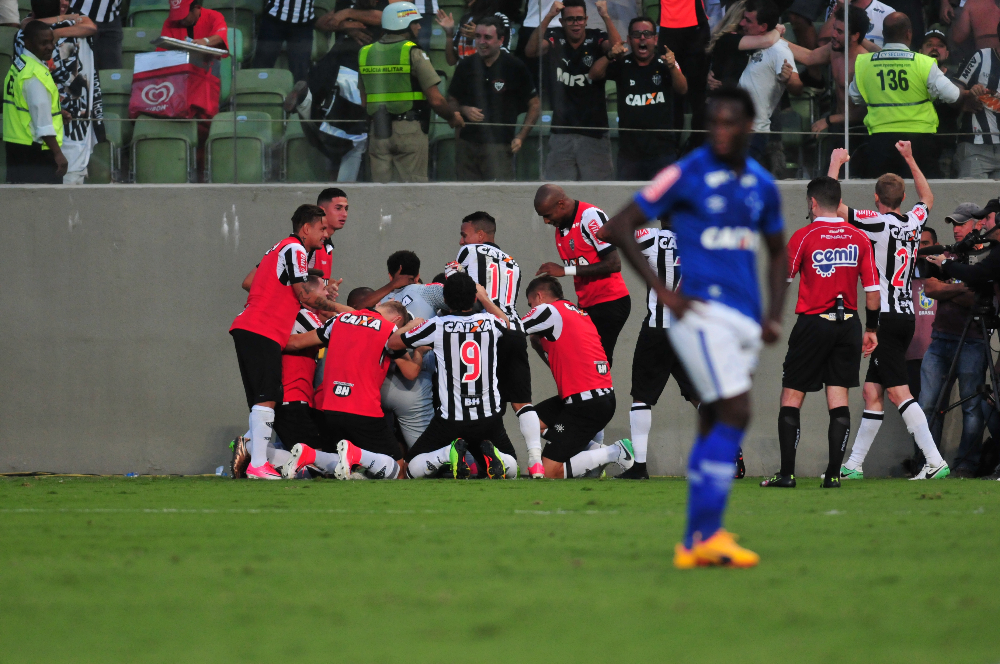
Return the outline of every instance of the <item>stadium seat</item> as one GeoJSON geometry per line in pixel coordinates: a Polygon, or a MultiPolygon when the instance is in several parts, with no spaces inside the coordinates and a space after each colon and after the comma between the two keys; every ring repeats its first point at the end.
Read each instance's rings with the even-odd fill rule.
{"type": "Polygon", "coordinates": [[[100,79],[104,111],[116,113],[120,117],[128,117],[128,107],[131,94],[132,78],[133,74],[131,69],[110,69],[98,71],[100,79]]]}
{"type": "Polygon", "coordinates": [[[94,147],[88,167],[87,183],[104,184],[122,181],[121,166],[122,149],[132,141],[132,128],[134,123],[127,118],[123,118],[117,113],[104,110],[104,122],[106,141],[99,143],[94,147]]]}
{"type": "Polygon", "coordinates": [[[131,147],[131,160],[132,180],[137,183],[185,183],[193,180],[195,172],[195,154],[198,142],[197,122],[193,120],[179,121],[139,116],[134,125],[131,147]]]}
{"type": "Polygon", "coordinates": [[[283,181],[292,183],[307,182],[329,182],[337,179],[337,173],[330,170],[330,161],[316,147],[310,144],[304,133],[300,122],[290,122],[281,144],[283,181]]]}
{"type": "MultiPolygon", "coordinates": [[[[515,157],[515,178],[519,181],[540,181],[542,169],[541,167],[540,145],[544,147],[550,134],[550,127],[552,120],[552,112],[543,110],[538,121],[522,144],[522,148],[515,157]]],[[[523,125],[525,113],[518,116],[518,126],[523,125]]]]}
{"type": "Polygon", "coordinates": [[[18,29],[11,26],[0,26],[0,71],[4,77],[10,69],[13,57],[13,43],[18,29]]]}
{"type": "Polygon", "coordinates": [[[230,112],[220,113],[212,121],[206,148],[206,181],[217,183],[261,183],[268,179],[270,172],[272,133],[272,124],[268,113],[239,111],[235,114],[230,112]],[[234,163],[234,124],[236,136],[235,155],[236,163],[234,163]]]}
{"type": "MultiPolygon", "coordinates": [[[[785,171],[793,173],[792,177],[801,177],[800,171],[804,163],[803,148],[806,136],[799,132],[803,131],[803,121],[801,116],[795,111],[791,109],[786,109],[779,114],[779,124],[781,135],[781,140],[784,147],[785,157],[785,171]]],[[[781,173],[775,176],[780,177],[781,173]]]]}
{"type": "Polygon", "coordinates": [[[242,31],[244,38],[244,54],[247,59],[252,58],[256,45],[257,26],[259,22],[258,18],[263,12],[263,0],[205,0],[204,6],[222,13],[229,27],[237,28],[242,31]]]}
{"type": "Polygon", "coordinates": [[[440,0],[438,3],[439,7],[453,14],[456,22],[459,20],[461,15],[465,12],[466,6],[465,0],[440,0]]]}
{"type": "Polygon", "coordinates": [[[445,73],[449,79],[453,77],[455,66],[450,65],[448,64],[443,50],[431,50],[428,54],[429,58],[437,71],[445,73]]]}
{"type": "Polygon", "coordinates": [[[607,111],[610,113],[617,113],[617,106],[618,96],[617,87],[614,81],[607,80],[605,83],[605,90],[607,111]]]}
{"type": "MultiPolygon", "coordinates": [[[[19,13],[21,20],[27,17],[31,12],[31,4],[30,0],[18,0],[18,7],[19,13]]],[[[3,74],[6,75],[6,72],[3,74]]]]}
{"type": "Polygon", "coordinates": [[[432,119],[428,138],[430,156],[429,173],[431,181],[456,181],[455,131],[440,117],[434,116],[432,119]]]}
{"type": "Polygon", "coordinates": [[[335,37],[333,33],[329,33],[317,30],[313,31],[313,44],[311,56],[311,61],[316,62],[323,58],[331,49],[335,42],[335,37]]]}
{"type": "Polygon", "coordinates": [[[657,25],[659,24],[660,10],[660,0],[643,0],[642,4],[643,14],[653,19],[657,25]]]}
{"type": "Polygon", "coordinates": [[[430,50],[435,51],[444,51],[447,43],[447,37],[444,29],[436,25],[432,28],[430,42],[430,50]]]}
{"type": "Polygon", "coordinates": [[[232,67],[234,60],[238,71],[242,60],[244,39],[243,38],[242,31],[237,28],[228,28],[227,35],[231,59],[224,59],[220,61],[220,110],[224,110],[227,106],[232,93],[233,70],[232,67]]]}
{"type": "Polygon", "coordinates": [[[129,5],[128,11],[127,24],[130,27],[149,29],[158,31],[162,29],[164,21],[168,18],[170,6],[168,0],[133,0],[129,5]]]}
{"type": "Polygon", "coordinates": [[[242,69],[237,72],[235,84],[235,107],[238,112],[248,111],[265,113],[276,121],[271,132],[280,137],[283,130],[283,122],[286,116],[282,106],[285,96],[291,92],[294,82],[291,72],[286,69],[242,69]]]}
{"type": "Polygon", "coordinates": [[[123,68],[131,70],[134,69],[135,53],[152,52],[156,48],[150,43],[160,36],[160,27],[156,28],[123,28],[122,53],[122,60],[123,68]]]}

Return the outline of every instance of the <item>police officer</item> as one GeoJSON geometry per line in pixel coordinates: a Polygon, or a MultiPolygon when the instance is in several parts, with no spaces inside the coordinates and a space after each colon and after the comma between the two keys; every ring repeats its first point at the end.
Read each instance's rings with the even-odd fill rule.
{"type": "Polygon", "coordinates": [[[69,163],[60,148],[63,142],[63,120],[59,94],[50,72],[44,62],[50,58],[54,48],[54,37],[52,29],[42,21],[33,21],[24,28],[25,51],[14,59],[4,81],[3,104],[3,139],[5,143],[8,182],[15,184],[32,183],[61,184],[69,163]]]}
{"type": "Polygon", "coordinates": [[[894,148],[896,141],[911,141],[913,155],[920,169],[929,177],[937,177],[937,153],[934,136],[938,126],[938,117],[932,102],[937,99],[949,104],[958,104],[965,93],[944,75],[933,58],[909,50],[908,45],[913,40],[910,19],[902,12],[894,12],[885,18],[883,26],[885,44],[881,52],[860,54],[856,59],[854,80],[850,84],[849,92],[852,103],[868,107],[865,123],[871,135],[865,161],[869,168],[868,176],[876,177],[888,172],[909,178],[909,170],[894,148]]]}
{"type": "Polygon", "coordinates": [[[428,147],[429,109],[433,109],[453,127],[465,126],[456,108],[451,107],[438,88],[440,79],[428,57],[414,42],[419,31],[421,15],[414,4],[409,2],[393,2],[383,10],[381,25],[385,32],[380,40],[361,49],[359,59],[362,97],[371,122],[369,154],[372,180],[376,182],[426,182],[428,178],[428,147]]]}

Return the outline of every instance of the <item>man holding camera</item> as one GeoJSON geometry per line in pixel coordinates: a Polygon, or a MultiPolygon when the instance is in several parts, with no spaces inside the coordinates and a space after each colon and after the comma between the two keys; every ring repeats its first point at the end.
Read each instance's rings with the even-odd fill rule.
{"type": "MultiPolygon", "coordinates": [[[[958,247],[975,231],[980,231],[982,243],[997,239],[995,217],[1000,208],[1000,200],[992,199],[983,210],[971,203],[961,203],[945,221],[954,225],[955,251],[925,257],[929,263],[940,268],[942,279],[930,278],[925,283],[925,293],[938,301],[938,310],[933,327],[931,343],[925,354],[921,369],[921,406],[928,418],[932,419],[941,389],[950,394],[951,385],[944,384],[952,360],[957,356],[956,370],[960,393],[963,415],[963,430],[957,455],[958,463],[953,473],[957,477],[974,477],[979,463],[982,435],[985,423],[982,388],[987,365],[985,355],[990,350],[978,324],[969,325],[964,344],[958,346],[962,333],[976,303],[975,285],[993,281],[1000,272],[1000,248],[985,249],[978,241],[963,249],[958,247]]],[[[943,414],[934,419],[932,431],[940,447],[943,414]]]]}

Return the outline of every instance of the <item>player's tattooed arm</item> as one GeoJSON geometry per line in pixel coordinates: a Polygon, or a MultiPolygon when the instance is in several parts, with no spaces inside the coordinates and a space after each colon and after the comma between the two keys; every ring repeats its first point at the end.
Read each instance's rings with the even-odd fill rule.
{"type": "Polygon", "coordinates": [[[762,339],[766,344],[774,343],[781,335],[781,325],[787,282],[788,267],[784,236],[783,231],[765,236],[769,255],[768,274],[769,296],[769,304],[768,313],[764,322],[762,332],[762,339]]]}
{"type": "Polygon", "coordinates": [[[343,306],[330,299],[322,280],[316,277],[311,277],[304,282],[293,284],[293,289],[297,297],[301,303],[314,309],[319,309],[329,311],[344,311],[343,306]]]}
{"type": "Polygon", "coordinates": [[[387,342],[386,347],[392,351],[397,351],[406,349],[406,344],[402,341],[402,336],[411,330],[424,324],[425,320],[419,317],[414,319],[394,332],[387,342]]]}

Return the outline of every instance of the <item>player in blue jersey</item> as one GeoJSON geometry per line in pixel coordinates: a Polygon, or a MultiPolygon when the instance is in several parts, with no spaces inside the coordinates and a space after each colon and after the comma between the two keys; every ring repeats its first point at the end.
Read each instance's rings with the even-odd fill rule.
{"type": "Polygon", "coordinates": [[[750,567],[758,564],[759,555],[736,544],[733,536],[722,528],[722,518],[735,470],[734,459],[749,422],[751,378],[762,342],[773,343],[779,338],[787,271],[779,193],[771,175],[746,154],[755,115],[753,101],[743,89],[722,88],[711,95],[707,104],[708,143],[664,170],[597,234],[603,241],[614,243],[678,319],[669,329],[670,339],[701,399],[699,432],[689,458],[688,522],[683,542],[676,546],[674,564],[681,569],[707,565],[750,567]],[[649,266],[635,240],[634,230],[649,221],[669,214],[684,263],[684,278],[678,291],[669,291],[649,266]],[[767,316],[763,316],[756,264],[761,237],[769,253],[768,281],[770,294],[767,316]]]}

